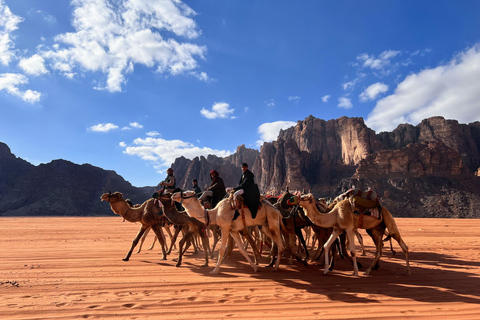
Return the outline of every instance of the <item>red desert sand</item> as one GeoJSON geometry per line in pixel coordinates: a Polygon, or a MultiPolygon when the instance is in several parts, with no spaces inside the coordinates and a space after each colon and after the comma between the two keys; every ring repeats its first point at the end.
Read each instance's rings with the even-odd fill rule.
{"type": "MultiPolygon", "coordinates": [[[[0,319],[275,319],[480,319],[480,220],[396,218],[398,227],[411,252],[410,259],[413,274],[407,277],[404,256],[399,246],[394,241],[394,248],[397,254],[393,256],[387,242],[379,269],[366,276],[352,277],[352,268],[348,260],[337,257],[335,270],[323,276],[323,261],[307,267],[296,262],[289,266],[284,258],[277,273],[266,267],[268,259],[264,250],[259,271],[255,274],[237,248],[225,262],[219,275],[209,274],[217,260],[210,260],[210,267],[201,267],[204,261],[203,253],[194,254],[191,248],[184,257],[182,266],[177,268],[173,260],[178,254],[177,249],[162,262],[158,243],[153,250],[149,250],[154,234],[149,234],[141,253],[134,253],[128,262],[122,261],[140,225],[124,222],[120,217],[69,217],[19,218],[1,217],[0,222],[0,319]]],[[[363,257],[357,243],[357,254],[364,270],[372,260],[375,248],[365,231],[361,230],[368,254],[363,257]]]]}

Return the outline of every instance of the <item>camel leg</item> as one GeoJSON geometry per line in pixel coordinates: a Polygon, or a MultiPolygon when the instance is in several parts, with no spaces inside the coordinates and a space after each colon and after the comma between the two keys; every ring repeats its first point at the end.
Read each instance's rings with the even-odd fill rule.
{"type": "Polygon", "coordinates": [[[393,233],[392,236],[399,244],[405,256],[407,270],[406,275],[411,275],[411,271],[409,261],[409,252],[408,247],[403,240],[399,233],[393,233]]]}
{"type": "Polygon", "coordinates": [[[147,228],[140,240],[139,247],[137,251],[136,252],[136,253],[140,253],[144,242],[148,234],[151,229],[152,228],[147,228]]]}
{"type": "Polygon", "coordinates": [[[302,232],[302,229],[300,228],[295,228],[295,232],[303,247],[305,251],[305,259],[309,259],[309,253],[308,251],[306,242],[302,232]]]}
{"type": "Polygon", "coordinates": [[[175,230],[174,235],[172,237],[170,246],[167,252],[167,254],[170,254],[174,245],[175,244],[179,233],[181,229],[181,227],[179,226],[175,226],[174,228],[175,230]]]}
{"type": "Polygon", "coordinates": [[[220,270],[220,266],[223,260],[223,258],[225,254],[227,244],[230,233],[230,229],[226,227],[221,229],[221,242],[219,251],[218,256],[217,263],[215,267],[210,273],[211,274],[218,274],[220,270]]]}
{"type": "Polygon", "coordinates": [[[157,240],[156,236],[155,236],[151,245],[148,249],[148,250],[152,250],[153,249],[155,244],[157,240]]]}
{"type": "Polygon", "coordinates": [[[358,267],[356,259],[355,237],[355,230],[351,229],[347,229],[346,231],[349,244],[348,243],[350,253],[352,257],[354,270],[353,275],[354,276],[358,276],[358,267]]]}
{"type": "MultiPolygon", "coordinates": [[[[281,236],[280,232],[273,232],[267,227],[262,227],[262,232],[264,232],[266,236],[273,240],[273,241],[277,246],[277,257],[274,269],[276,271],[278,271],[280,260],[285,249],[281,236]]],[[[288,252],[293,255],[292,251],[288,252]]]]}
{"type": "Polygon", "coordinates": [[[209,240],[205,232],[203,231],[199,231],[201,232],[201,236],[202,244],[204,249],[205,255],[205,261],[202,267],[207,267],[209,262],[209,257],[210,251],[209,240]]]}
{"type": "Polygon", "coordinates": [[[245,238],[252,248],[253,253],[254,257],[254,261],[255,265],[258,265],[259,263],[259,259],[260,255],[257,247],[253,239],[248,231],[244,228],[241,232],[242,232],[242,234],[245,238]]]}
{"type": "Polygon", "coordinates": [[[362,252],[362,256],[366,256],[366,252],[364,247],[363,238],[361,234],[360,234],[358,230],[355,230],[355,234],[357,239],[358,239],[362,252]]]}
{"type": "MultiPolygon", "coordinates": [[[[172,242],[173,236],[172,234],[169,226],[165,226],[163,227],[167,233],[169,237],[171,242],[172,242]]],[[[173,241],[174,245],[174,248],[176,248],[175,245],[175,241],[173,241]]],[[[155,242],[152,245],[151,249],[153,249],[153,246],[155,242]]]]}
{"type": "Polygon", "coordinates": [[[330,248],[336,239],[342,232],[341,230],[337,230],[335,228],[327,241],[323,246],[324,250],[325,261],[324,274],[327,274],[329,271],[329,256],[330,248]]]}
{"type": "Polygon", "coordinates": [[[166,260],[167,254],[166,255],[165,243],[163,233],[160,225],[153,225],[152,228],[156,235],[161,246],[162,254],[162,259],[160,260],[166,260]]]}
{"type": "Polygon", "coordinates": [[[376,227],[378,228],[368,229],[367,232],[370,235],[376,246],[376,250],[374,259],[373,261],[367,270],[362,274],[367,275],[371,273],[372,269],[378,269],[379,265],[379,261],[382,255],[383,247],[383,242],[382,240],[384,232],[385,229],[376,227]]]}
{"type": "Polygon", "coordinates": [[[243,245],[242,241],[238,232],[233,232],[232,230],[231,234],[233,239],[237,245],[237,246],[242,254],[247,260],[255,272],[257,272],[258,268],[258,266],[254,264],[250,258],[249,257],[243,245]]]}
{"type": "Polygon", "coordinates": [[[183,248],[183,247],[185,243],[187,240],[191,240],[193,233],[191,232],[187,232],[184,236],[179,243],[179,255],[177,259],[176,267],[180,267],[181,266],[183,254],[184,254],[187,248],[186,247],[184,251],[183,248]]]}
{"type": "Polygon", "coordinates": [[[135,247],[136,246],[143,235],[148,228],[148,227],[142,225],[139,230],[136,236],[133,241],[130,249],[127,254],[123,259],[123,261],[129,261],[129,259],[135,247]]]}

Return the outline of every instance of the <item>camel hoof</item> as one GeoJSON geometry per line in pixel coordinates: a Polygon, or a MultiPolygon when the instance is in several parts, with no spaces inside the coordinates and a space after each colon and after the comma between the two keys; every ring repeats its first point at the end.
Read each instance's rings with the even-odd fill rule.
{"type": "Polygon", "coordinates": [[[309,267],[309,265],[307,261],[307,260],[304,259],[301,261],[304,266],[309,267]]]}
{"type": "Polygon", "coordinates": [[[367,269],[364,273],[363,271],[363,275],[370,275],[371,269],[367,269]]]}
{"type": "Polygon", "coordinates": [[[327,268],[324,270],[324,275],[326,275],[330,270],[327,268]]]}
{"type": "Polygon", "coordinates": [[[178,263],[174,266],[179,267],[181,266],[181,263],[178,263]]]}
{"type": "Polygon", "coordinates": [[[200,266],[202,267],[208,267],[208,263],[205,263],[200,266]]]}
{"type": "Polygon", "coordinates": [[[129,258],[124,258],[121,260],[125,261],[129,261],[129,258]]]}
{"type": "Polygon", "coordinates": [[[219,272],[219,270],[215,269],[211,271],[210,274],[218,274],[219,272]]]}
{"type": "Polygon", "coordinates": [[[411,271],[409,271],[404,275],[411,276],[412,275],[411,271]]]}
{"type": "Polygon", "coordinates": [[[254,265],[253,270],[254,268],[254,272],[255,274],[258,270],[258,266],[254,265]]]}
{"type": "Polygon", "coordinates": [[[354,272],[353,271],[352,276],[357,277],[359,276],[358,273],[359,272],[354,272]]]}

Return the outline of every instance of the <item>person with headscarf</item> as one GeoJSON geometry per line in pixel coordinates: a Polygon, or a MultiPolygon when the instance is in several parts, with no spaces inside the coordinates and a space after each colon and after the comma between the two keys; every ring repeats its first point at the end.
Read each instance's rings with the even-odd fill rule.
{"type": "Polygon", "coordinates": [[[207,197],[211,197],[211,207],[213,208],[224,198],[226,194],[225,187],[223,180],[219,175],[219,174],[216,170],[212,170],[210,173],[211,183],[210,185],[203,193],[199,198],[201,201],[206,199],[207,197]]]}

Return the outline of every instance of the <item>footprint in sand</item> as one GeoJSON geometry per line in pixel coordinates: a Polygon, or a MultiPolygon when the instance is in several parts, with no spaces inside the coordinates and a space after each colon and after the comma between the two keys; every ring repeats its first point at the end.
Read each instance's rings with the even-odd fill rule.
{"type": "Polygon", "coordinates": [[[87,308],[94,309],[100,307],[100,305],[90,305],[92,306],[88,306],[87,308]]]}
{"type": "Polygon", "coordinates": [[[189,301],[193,301],[197,300],[197,297],[188,297],[187,300],[189,301]]]}
{"type": "Polygon", "coordinates": [[[121,306],[128,308],[132,308],[136,305],[135,304],[129,303],[128,304],[124,304],[121,306]]]}

